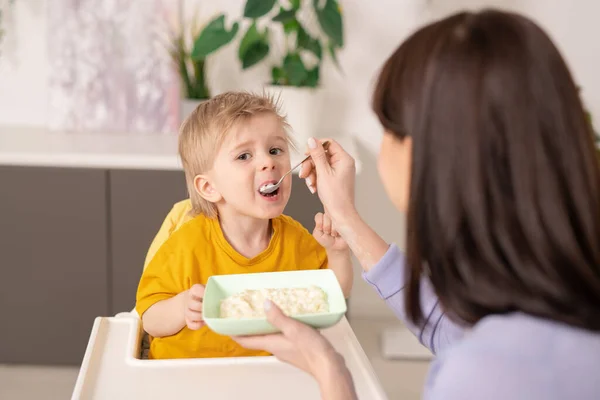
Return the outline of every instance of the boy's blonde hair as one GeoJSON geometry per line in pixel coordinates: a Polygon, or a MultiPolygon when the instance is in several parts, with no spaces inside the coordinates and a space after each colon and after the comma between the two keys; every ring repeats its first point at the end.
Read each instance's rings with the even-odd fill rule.
{"type": "Polygon", "coordinates": [[[201,197],[199,193],[195,190],[194,179],[197,175],[207,173],[212,167],[217,153],[226,136],[236,124],[262,113],[270,113],[279,119],[286,133],[290,147],[295,147],[289,135],[289,126],[284,115],[280,114],[279,99],[265,93],[257,94],[246,92],[226,92],[201,103],[182,123],[179,134],[179,152],[185,173],[187,186],[192,206],[191,214],[195,216],[201,214],[211,218],[217,217],[217,209],[215,205],[201,197]]]}

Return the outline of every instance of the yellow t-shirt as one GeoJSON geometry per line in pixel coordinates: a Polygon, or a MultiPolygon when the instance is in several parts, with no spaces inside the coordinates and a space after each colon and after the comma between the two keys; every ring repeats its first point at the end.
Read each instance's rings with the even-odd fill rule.
{"type": "MultiPolygon", "coordinates": [[[[249,259],[238,253],[226,240],[217,219],[211,219],[201,215],[185,223],[172,233],[151,259],[141,278],[138,289],[136,303],[136,310],[140,316],[151,306],[157,302],[168,299],[198,283],[205,285],[211,275],[318,269],[327,267],[327,258],[326,251],[300,223],[287,216],[281,216],[272,220],[273,233],[269,246],[256,257],[249,259]]],[[[206,326],[194,332],[185,327],[173,336],[151,339],[149,358],[161,359],[180,358],[258,356],[270,353],[244,349],[230,338],[213,332],[206,326]]]]}

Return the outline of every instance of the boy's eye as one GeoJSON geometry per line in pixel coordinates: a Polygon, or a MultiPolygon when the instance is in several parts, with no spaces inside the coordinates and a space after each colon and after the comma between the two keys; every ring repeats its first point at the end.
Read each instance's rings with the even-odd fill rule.
{"type": "Polygon", "coordinates": [[[270,154],[273,155],[278,155],[282,153],[283,151],[282,149],[278,148],[273,148],[271,149],[270,150],[270,154]]]}
{"type": "Polygon", "coordinates": [[[244,154],[240,154],[237,158],[238,160],[245,161],[249,159],[250,158],[250,154],[248,153],[242,153],[244,154]]]}

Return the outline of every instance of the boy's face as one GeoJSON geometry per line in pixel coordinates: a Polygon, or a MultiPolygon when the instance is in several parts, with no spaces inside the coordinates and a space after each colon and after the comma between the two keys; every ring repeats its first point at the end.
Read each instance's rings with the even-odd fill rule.
{"type": "Polygon", "coordinates": [[[217,206],[231,208],[240,214],[257,218],[266,219],[277,217],[282,213],[289,199],[291,188],[291,175],[286,177],[277,191],[269,195],[263,195],[259,192],[259,188],[268,183],[275,183],[291,168],[289,149],[286,133],[277,117],[271,114],[265,113],[254,116],[234,126],[232,131],[224,141],[215,158],[214,166],[208,175],[209,181],[217,195],[217,206]]]}

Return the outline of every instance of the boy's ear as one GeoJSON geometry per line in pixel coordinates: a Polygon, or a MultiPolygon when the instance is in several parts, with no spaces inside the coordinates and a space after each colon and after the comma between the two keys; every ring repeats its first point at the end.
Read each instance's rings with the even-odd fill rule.
{"type": "Polygon", "coordinates": [[[203,198],[208,201],[212,203],[216,203],[222,199],[221,195],[212,184],[210,178],[205,175],[197,175],[194,179],[194,187],[197,193],[203,198]]]}

